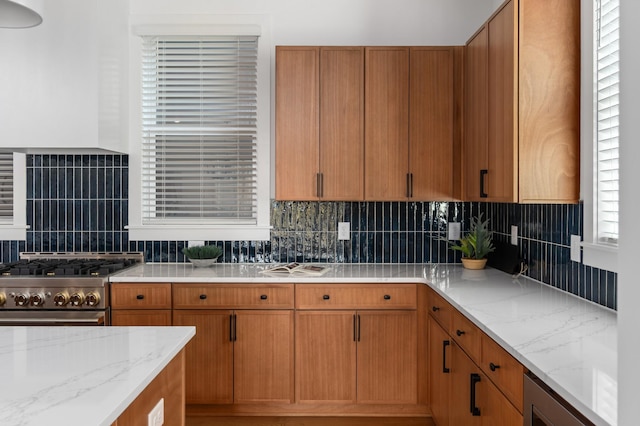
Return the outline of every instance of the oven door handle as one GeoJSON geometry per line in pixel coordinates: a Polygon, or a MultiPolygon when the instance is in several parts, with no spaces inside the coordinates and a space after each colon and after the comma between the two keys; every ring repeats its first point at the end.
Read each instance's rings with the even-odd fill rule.
{"type": "Polygon", "coordinates": [[[92,325],[90,326],[99,325],[104,325],[104,316],[89,318],[63,318],[59,317],[39,318],[4,318],[0,319],[0,326],[6,325],[7,326],[26,325],[30,326],[43,325],[92,325]]]}

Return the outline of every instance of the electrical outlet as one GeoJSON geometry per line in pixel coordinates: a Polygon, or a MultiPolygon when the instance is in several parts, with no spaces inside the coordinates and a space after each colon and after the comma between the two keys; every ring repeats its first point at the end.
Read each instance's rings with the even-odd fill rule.
{"type": "Polygon", "coordinates": [[[514,225],[512,225],[511,228],[511,244],[517,246],[518,242],[518,227],[514,225]]]}
{"type": "Polygon", "coordinates": [[[458,222],[449,222],[448,225],[448,240],[460,240],[461,232],[461,224],[458,222]]]}
{"type": "Polygon", "coordinates": [[[164,422],[164,398],[161,398],[154,408],[148,413],[148,426],[163,426],[164,422]]]}
{"type": "Polygon", "coordinates": [[[338,225],[338,240],[349,240],[350,238],[350,222],[339,222],[338,225]]]}
{"type": "Polygon", "coordinates": [[[570,244],[571,242],[570,251],[570,257],[571,261],[577,262],[581,262],[581,237],[578,235],[571,235],[570,238],[570,244]]]}

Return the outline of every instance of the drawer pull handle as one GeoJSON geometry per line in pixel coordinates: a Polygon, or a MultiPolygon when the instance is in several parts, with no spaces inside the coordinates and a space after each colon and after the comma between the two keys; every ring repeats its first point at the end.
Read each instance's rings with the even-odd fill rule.
{"type": "Polygon", "coordinates": [[[493,372],[496,372],[494,371],[497,371],[495,370],[500,368],[500,365],[497,365],[491,362],[489,365],[490,370],[493,372]]]}
{"type": "Polygon", "coordinates": [[[480,408],[476,407],[476,384],[481,381],[481,377],[479,374],[473,373],[470,376],[470,411],[473,416],[480,416],[481,414],[480,408]]]}
{"type": "Polygon", "coordinates": [[[200,294],[199,297],[202,301],[203,300],[207,299],[207,295],[205,294],[200,294]]]}
{"type": "Polygon", "coordinates": [[[456,330],[456,335],[459,337],[465,334],[465,331],[459,330],[460,329],[456,330]]]}
{"type": "Polygon", "coordinates": [[[439,311],[440,309],[440,308],[436,306],[432,306],[432,311],[435,312],[439,311]]]}
{"type": "Polygon", "coordinates": [[[390,300],[391,298],[391,296],[389,295],[384,295],[384,300],[390,300]]]}
{"type": "Polygon", "coordinates": [[[263,295],[260,296],[260,299],[263,300],[267,300],[268,298],[268,296],[263,294],[263,295]]]}
{"type": "Polygon", "coordinates": [[[324,295],[322,296],[323,300],[330,300],[330,295],[324,295]]]}
{"type": "Polygon", "coordinates": [[[136,299],[138,300],[142,300],[144,299],[144,295],[142,294],[138,294],[137,296],[136,294],[136,299]]]}

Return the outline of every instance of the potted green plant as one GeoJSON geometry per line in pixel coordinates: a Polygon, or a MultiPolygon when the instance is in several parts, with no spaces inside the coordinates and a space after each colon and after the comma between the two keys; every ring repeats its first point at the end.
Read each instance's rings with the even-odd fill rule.
{"type": "Polygon", "coordinates": [[[200,245],[198,246],[186,247],[182,249],[182,253],[186,256],[193,265],[197,267],[207,267],[217,262],[218,257],[222,254],[223,250],[219,247],[214,245],[200,245]]]}
{"type": "Polygon", "coordinates": [[[471,219],[469,232],[461,238],[459,244],[452,244],[450,248],[461,252],[463,256],[462,259],[463,266],[468,269],[483,269],[486,265],[488,253],[495,251],[492,240],[492,232],[488,229],[489,219],[483,220],[482,212],[479,216],[471,219]]]}

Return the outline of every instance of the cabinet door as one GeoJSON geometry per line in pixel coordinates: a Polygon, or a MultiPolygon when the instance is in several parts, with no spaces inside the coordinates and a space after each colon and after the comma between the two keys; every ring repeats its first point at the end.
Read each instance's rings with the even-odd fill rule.
{"type": "Polygon", "coordinates": [[[409,47],[367,47],[365,54],[365,199],[373,201],[396,200],[407,200],[408,153],[409,64],[409,47]]]}
{"type": "Polygon", "coordinates": [[[488,97],[489,101],[488,114],[488,173],[486,177],[485,185],[488,194],[487,201],[510,202],[518,202],[518,166],[518,138],[517,134],[518,92],[516,87],[517,81],[517,49],[515,33],[517,29],[517,1],[511,0],[488,23],[488,97]]]}
{"type": "Polygon", "coordinates": [[[171,310],[152,310],[140,309],[138,310],[112,310],[111,315],[111,326],[171,326],[171,310]]]}
{"type": "Polygon", "coordinates": [[[186,347],[186,404],[229,404],[233,402],[233,370],[232,311],[226,310],[173,310],[173,324],[177,326],[196,326],[196,334],[186,347]]]}
{"type": "Polygon", "coordinates": [[[523,424],[523,417],[518,411],[488,378],[483,375],[481,383],[477,385],[477,397],[481,412],[482,426],[510,426],[523,424]]]}
{"type": "Polygon", "coordinates": [[[482,170],[486,170],[488,166],[487,127],[488,92],[487,77],[488,55],[488,45],[487,30],[484,26],[469,42],[466,47],[465,68],[465,116],[464,120],[465,134],[463,148],[463,196],[466,201],[482,201],[487,199],[481,196],[481,188],[486,193],[487,189],[481,187],[481,176],[482,170]]]}
{"type": "Polygon", "coordinates": [[[480,387],[484,382],[477,383],[472,386],[471,379],[472,373],[479,376],[480,370],[454,341],[451,345],[452,362],[451,369],[450,416],[449,426],[474,426],[482,424],[480,415],[475,415],[471,412],[472,403],[472,389],[475,389],[476,396],[474,405],[480,409],[481,415],[483,410],[479,407],[480,403],[478,396],[480,393],[480,387]]]}
{"type": "Polygon", "coordinates": [[[319,47],[285,47],[277,46],[276,51],[276,190],[276,198],[282,200],[317,200],[317,176],[319,166],[319,47]]]}
{"type": "Polygon", "coordinates": [[[333,402],[356,403],[356,348],[355,323],[356,319],[354,311],[297,311],[296,316],[296,335],[295,339],[296,353],[296,401],[304,403],[333,402]]]}
{"type": "Polygon", "coordinates": [[[451,200],[453,196],[453,175],[454,83],[454,57],[452,48],[412,47],[410,51],[410,81],[409,168],[412,177],[411,198],[419,200],[451,200]]]}
{"type": "Polygon", "coordinates": [[[234,374],[234,402],[238,403],[249,402],[293,402],[294,381],[293,372],[293,340],[294,336],[293,317],[293,311],[287,310],[264,311],[254,310],[235,311],[234,374]]]}
{"type": "Polygon", "coordinates": [[[417,315],[415,311],[358,311],[357,338],[358,342],[357,355],[357,397],[359,403],[396,403],[413,404],[417,403],[417,315]]]}
{"type": "Polygon", "coordinates": [[[331,200],[362,200],[364,192],[363,186],[364,140],[364,47],[321,47],[320,53],[320,146],[321,198],[331,200]]]}
{"type": "Polygon", "coordinates": [[[451,354],[451,340],[449,336],[446,332],[433,318],[429,318],[429,354],[430,388],[431,402],[430,404],[434,420],[438,426],[449,426],[449,420],[450,392],[451,384],[451,367],[452,363],[451,354]]]}

